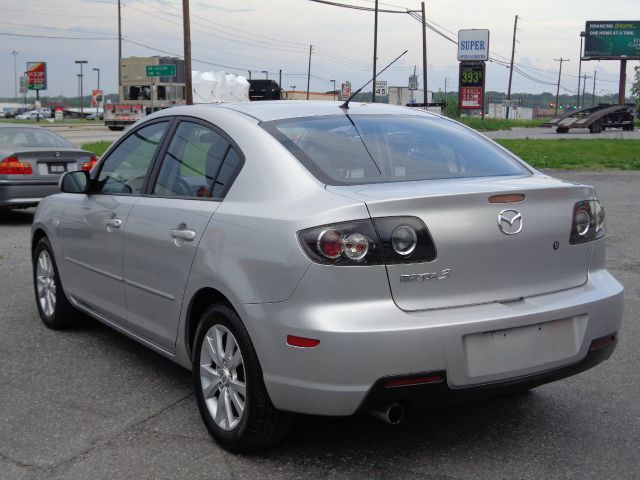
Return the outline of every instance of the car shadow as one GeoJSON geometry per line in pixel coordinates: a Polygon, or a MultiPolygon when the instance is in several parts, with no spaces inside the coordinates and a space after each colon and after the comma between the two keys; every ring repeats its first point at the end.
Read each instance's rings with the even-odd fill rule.
{"type": "Polygon", "coordinates": [[[30,225],[33,221],[33,217],[35,213],[35,208],[29,208],[25,209],[0,209],[0,225],[30,225]]]}

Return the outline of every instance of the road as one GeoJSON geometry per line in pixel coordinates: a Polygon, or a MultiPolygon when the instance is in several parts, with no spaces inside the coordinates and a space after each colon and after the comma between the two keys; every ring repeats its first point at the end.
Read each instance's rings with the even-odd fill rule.
{"type": "Polygon", "coordinates": [[[393,428],[368,416],[349,418],[299,417],[291,435],[279,449],[239,457],[223,451],[212,441],[201,422],[191,388],[190,373],[93,320],[68,332],[54,332],[42,326],[35,308],[30,274],[29,245],[30,210],[0,214],[0,413],[0,479],[210,479],[214,478],[437,479],[640,479],[640,376],[637,369],[640,362],[640,209],[640,172],[555,173],[560,177],[595,185],[607,209],[609,268],[626,287],[625,322],[617,350],[610,360],[580,375],[521,394],[469,404],[408,413],[405,423],[393,428]]]}
{"type": "Polygon", "coordinates": [[[96,125],[70,124],[66,125],[54,124],[43,124],[42,126],[51,130],[64,138],[74,145],[80,147],[84,144],[105,140],[111,142],[119,138],[123,132],[119,131],[111,131],[103,125],[96,125]]]}
{"type": "Polygon", "coordinates": [[[491,139],[520,139],[524,138],[554,140],[563,139],[633,139],[640,140],[640,130],[637,129],[631,132],[624,132],[620,129],[610,129],[598,134],[592,134],[586,129],[579,129],[571,130],[565,134],[557,134],[554,128],[529,128],[517,127],[510,130],[505,130],[489,132],[481,132],[491,139]]]}

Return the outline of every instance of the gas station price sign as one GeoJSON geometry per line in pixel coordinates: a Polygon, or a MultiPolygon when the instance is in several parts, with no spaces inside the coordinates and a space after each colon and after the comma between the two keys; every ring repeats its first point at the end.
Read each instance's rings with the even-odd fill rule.
{"type": "Polygon", "coordinates": [[[459,109],[483,109],[485,77],[485,62],[466,62],[460,62],[459,75],[459,109]]]}
{"type": "Polygon", "coordinates": [[[459,83],[461,87],[482,87],[484,83],[485,66],[484,62],[461,62],[460,67],[460,76],[459,83]]]}

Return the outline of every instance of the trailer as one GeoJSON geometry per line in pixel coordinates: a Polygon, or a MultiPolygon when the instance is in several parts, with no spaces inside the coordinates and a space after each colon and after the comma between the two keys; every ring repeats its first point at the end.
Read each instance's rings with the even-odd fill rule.
{"type": "Polygon", "coordinates": [[[584,128],[589,129],[590,133],[600,133],[608,128],[621,128],[625,131],[633,131],[634,127],[634,106],[631,104],[613,105],[607,104],[599,104],[599,105],[575,111],[571,111],[561,117],[552,119],[544,123],[543,127],[556,128],[556,132],[560,134],[567,133],[573,128],[584,128]]]}

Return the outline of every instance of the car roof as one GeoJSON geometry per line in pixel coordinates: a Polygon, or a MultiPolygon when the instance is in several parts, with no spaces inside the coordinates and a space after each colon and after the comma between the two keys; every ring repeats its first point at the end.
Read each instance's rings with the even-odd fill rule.
{"type": "Polygon", "coordinates": [[[354,114],[374,114],[419,115],[438,116],[428,112],[405,107],[386,104],[373,103],[350,102],[348,110],[340,108],[343,102],[323,101],[303,101],[283,100],[281,101],[263,101],[228,103],[212,105],[201,105],[213,108],[223,108],[233,110],[252,117],[260,121],[269,121],[290,118],[315,116],[338,115],[347,113],[354,114]]]}

